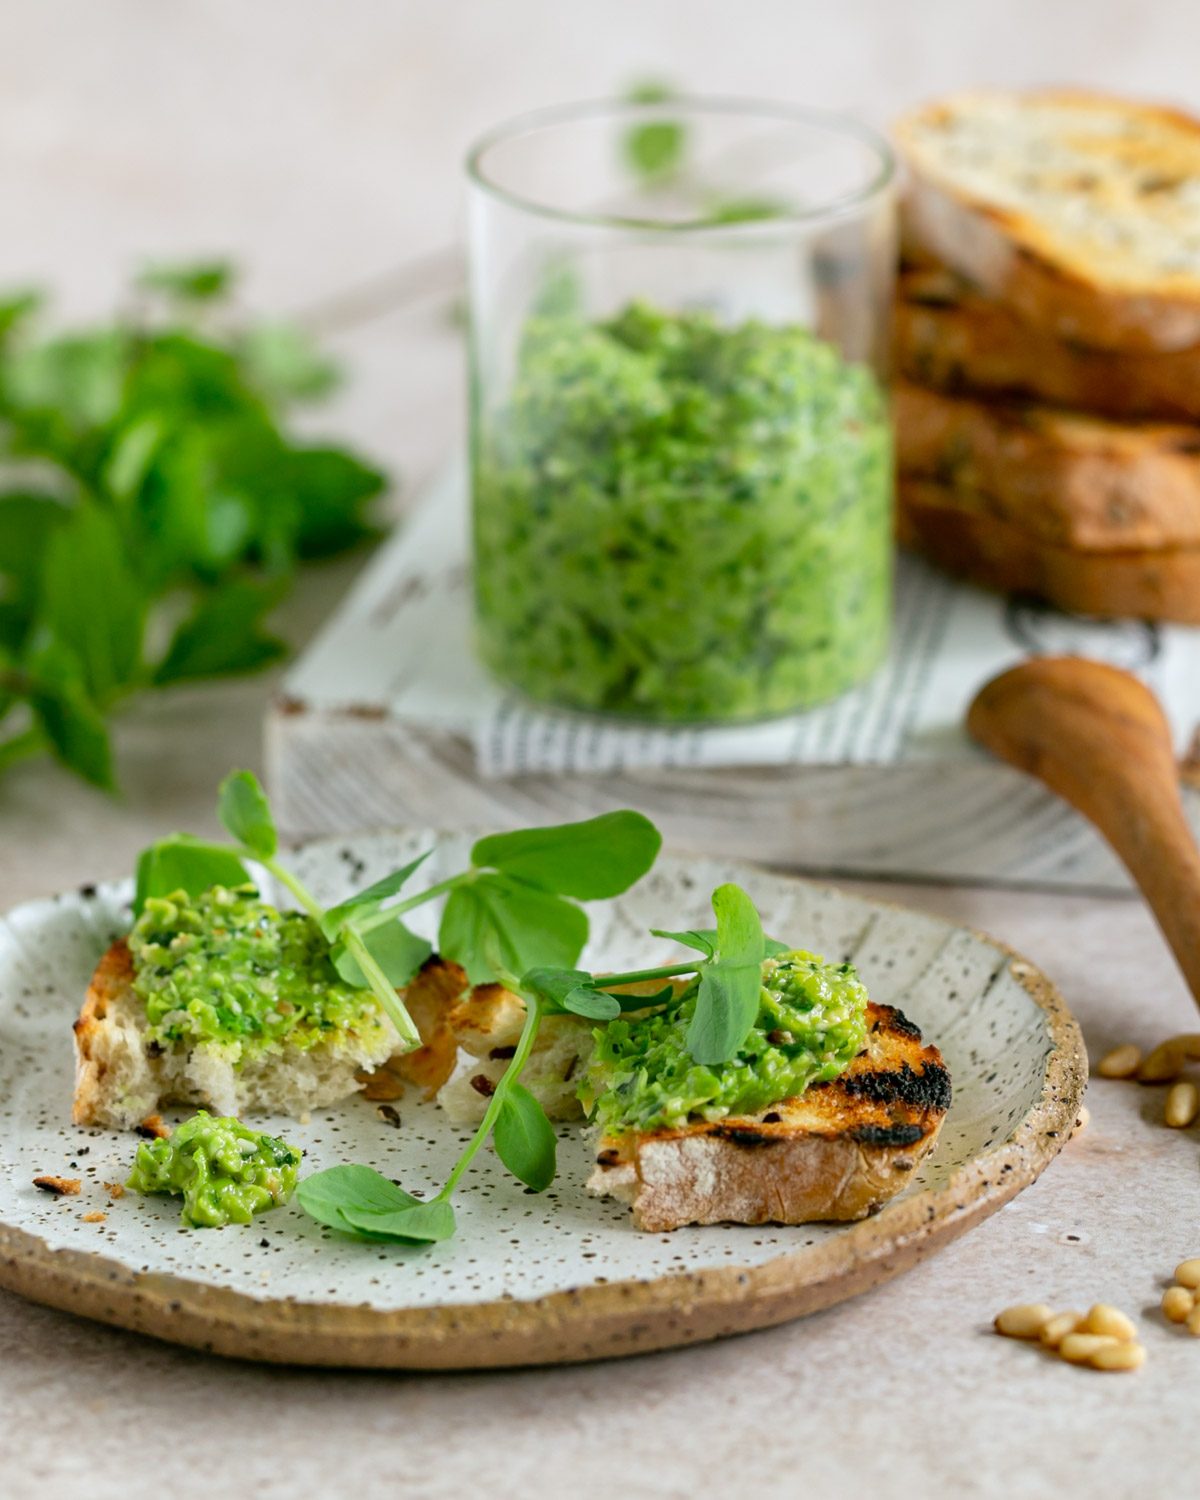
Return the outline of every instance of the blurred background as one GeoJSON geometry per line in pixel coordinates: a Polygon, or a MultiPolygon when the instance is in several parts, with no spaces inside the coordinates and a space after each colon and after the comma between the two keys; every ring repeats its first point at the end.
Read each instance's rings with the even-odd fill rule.
{"type": "MultiPolygon", "coordinates": [[[[102,0],[4,6],[0,27],[0,138],[3,142],[4,234],[0,238],[0,290],[46,287],[59,323],[107,316],[123,302],[131,274],[146,263],[226,256],[239,270],[241,311],[296,320],[342,361],[348,380],[332,399],[299,416],[304,430],[350,444],[389,475],[392,512],[407,505],[464,432],[465,392],[461,291],[464,151],[483,130],[518,111],[617,92],[650,78],[688,90],[749,96],[842,109],[882,128],[910,103],[959,87],[1069,82],[1196,106],[1200,10],[1194,0],[731,0],[445,0],[439,5],[401,0],[102,0]]],[[[213,779],[230,763],[260,765],[262,715],[279,671],[134,697],[115,730],[120,798],[97,792],[44,759],[25,761],[0,778],[0,844],[24,851],[0,890],[6,902],[55,888],[88,842],[87,868],[98,876],[124,872],[134,851],[165,826],[209,827],[213,779]]],[[[362,551],[306,571],[276,623],[289,647],[299,648],[345,592],[366,557],[362,551]]]]}

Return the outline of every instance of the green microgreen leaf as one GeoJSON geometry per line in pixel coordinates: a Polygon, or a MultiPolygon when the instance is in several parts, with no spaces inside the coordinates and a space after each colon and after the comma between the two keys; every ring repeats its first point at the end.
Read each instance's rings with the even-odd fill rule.
{"type": "Polygon", "coordinates": [[[399,892],[433,850],[429,850],[404,866],[392,872],[325,913],[321,923],[324,934],[329,941],[334,941],[347,921],[352,919],[359,921],[380,911],[388,899],[399,892]]]}
{"type": "Polygon", "coordinates": [[[758,913],[748,895],[736,885],[724,884],[713,893],[712,902],[717,921],[718,957],[703,966],[697,1002],[686,1040],[689,1053],[698,1064],[715,1065],[734,1058],[757,1017],[760,1001],[762,960],[765,953],[765,941],[758,913]]]}
{"type": "Polygon", "coordinates": [[[221,783],[218,796],[218,819],[234,839],[259,858],[270,859],[276,853],[278,842],[274,821],[266,795],[256,776],[246,769],[230,773],[221,783]]]}
{"type": "Polygon", "coordinates": [[[557,1140],[553,1129],[542,1107],[526,1087],[514,1081],[506,1089],[493,1132],[494,1147],[502,1162],[519,1180],[538,1192],[545,1190],[554,1179],[556,1171],[556,1154],[557,1140]]]}
{"type": "Polygon", "coordinates": [[[181,890],[193,898],[218,885],[231,888],[253,884],[241,860],[233,851],[183,833],[177,833],[148,847],[139,857],[136,873],[136,888],[133,907],[135,917],[140,914],[148,897],[167,897],[181,890]]]}
{"type": "Polygon", "coordinates": [[[661,847],[661,835],[650,820],[633,810],[620,810],[575,823],[498,834],[479,840],[470,853],[474,866],[493,869],[545,891],[585,901],[610,898],[627,890],[651,868],[661,847]]]}
{"type": "Polygon", "coordinates": [[[673,941],[700,952],[707,958],[711,959],[716,951],[716,929],[677,931],[658,929],[651,929],[652,935],[673,941]]]}
{"type": "Polygon", "coordinates": [[[362,1233],[344,1217],[344,1209],[388,1215],[419,1205],[422,1201],[405,1192],[373,1168],[349,1163],[326,1169],[303,1178],[297,1186],[296,1199],[304,1211],[319,1222],[343,1233],[354,1235],[362,1233]]]}
{"type": "MultiPolygon", "coordinates": [[[[675,175],[683,165],[687,149],[687,131],[682,122],[667,116],[630,127],[621,138],[621,150],[626,164],[634,175],[650,186],[657,185],[675,175]]],[[[645,81],[634,85],[625,96],[631,103],[654,104],[670,102],[675,96],[674,90],[667,84],[657,81],[645,81]]]]}
{"type": "MultiPolygon", "coordinates": [[[[413,932],[397,917],[387,923],[358,935],[392,987],[400,988],[408,984],[433,952],[432,945],[425,939],[413,932]]],[[[345,944],[339,941],[331,948],[331,959],[338,974],[345,982],[359,988],[371,988],[370,982],[354,955],[347,951],[345,944]]]]}
{"type": "Polygon", "coordinates": [[[208,301],[224,295],[231,289],[234,278],[234,271],[231,263],[221,260],[211,260],[182,266],[154,265],[145,268],[137,278],[138,285],[145,290],[157,292],[188,301],[208,301]]]}
{"type": "Polygon", "coordinates": [[[342,1206],[341,1217],[352,1229],[376,1242],[384,1240],[413,1245],[435,1243],[451,1238],[456,1230],[456,1221],[452,1206],[448,1201],[434,1200],[427,1202],[417,1200],[411,1205],[385,1212],[371,1211],[352,1205],[342,1206]]]}
{"type": "Polygon", "coordinates": [[[591,1019],[608,1020],[620,1013],[620,1007],[612,997],[599,993],[595,987],[596,982],[592,975],[577,969],[556,969],[540,967],[526,973],[521,979],[521,991],[533,990],[546,1013],[571,1012],[591,1019]]]}
{"type": "Polygon", "coordinates": [[[499,980],[502,970],[517,976],[539,966],[566,968],[574,966],[588,937],[588,919],[582,910],[569,901],[500,874],[484,873],[450,893],[442,916],[438,947],[443,957],[461,964],[473,985],[499,980]]]}

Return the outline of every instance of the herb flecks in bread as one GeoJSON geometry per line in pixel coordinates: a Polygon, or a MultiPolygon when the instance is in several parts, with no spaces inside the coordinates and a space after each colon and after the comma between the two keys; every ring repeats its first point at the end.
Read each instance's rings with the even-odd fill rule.
{"type": "Polygon", "coordinates": [[[981,90],[954,95],[918,109],[900,121],[895,132],[912,179],[905,209],[907,238],[1019,312],[1028,321],[1090,346],[1136,350],[1173,350],[1200,343],[1200,123],[1180,111],[1079,91],[1014,92],[981,90]]]}

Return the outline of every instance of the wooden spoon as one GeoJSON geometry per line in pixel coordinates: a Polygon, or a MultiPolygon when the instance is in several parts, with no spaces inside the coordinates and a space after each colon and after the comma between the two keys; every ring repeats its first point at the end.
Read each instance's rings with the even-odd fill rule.
{"type": "Polygon", "coordinates": [[[1034,776],[1088,817],[1118,854],[1146,899],[1173,952],[1195,998],[1200,1005],[1200,855],[1181,802],[1177,766],[1168,722],[1154,694],[1130,673],[1084,658],[1035,658],[996,677],[981,689],[968,710],[967,729],[975,740],[1018,769],[1034,776]]]}

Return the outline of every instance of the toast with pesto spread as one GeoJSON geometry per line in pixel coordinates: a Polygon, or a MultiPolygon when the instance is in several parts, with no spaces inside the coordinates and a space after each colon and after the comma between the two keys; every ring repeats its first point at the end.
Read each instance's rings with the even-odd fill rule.
{"type": "Polygon", "coordinates": [[[1179,111],[1082,91],[1056,90],[1021,92],[978,90],[953,95],[919,108],[898,122],[895,136],[911,177],[905,210],[905,239],[951,267],[1035,326],[1088,346],[1135,351],[1175,350],[1200,343],[1200,122],[1179,111]]]}
{"type": "MultiPolygon", "coordinates": [[[[951,1081],[937,1048],[923,1045],[920,1031],[897,1010],[867,1002],[864,1047],[841,1074],[751,1112],[711,1120],[695,1117],[678,1126],[598,1132],[588,1190],[629,1204],[636,1228],[657,1233],[688,1224],[836,1221],[863,1218],[906,1187],[920,1161],[931,1150],[950,1103],[951,1081]]],[[[466,990],[450,1004],[447,1021],[462,1051],[458,1066],[436,1096],[456,1125],[477,1124],[514,1050],[525,1014],[522,1000],[496,984],[466,990]]],[[[521,1079],[553,1120],[581,1119],[596,1046],[594,1025],[571,1015],[550,1017],[521,1079]]]]}
{"type": "Polygon", "coordinates": [[[74,1028],[76,1071],[73,1117],[77,1124],[133,1127],[164,1104],[201,1105],[222,1116],[261,1112],[299,1115],[357,1092],[360,1073],[382,1064],[399,1045],[396,1029],[369,992],[344,986],[328,962],[325,946],[310,919],[298,913],[280,913],[248,894],[216,887],[200,899],[149,900],[128,938],[115,942],[99,961],[74,1028]]]}
{"type": "Polygon", "coordinates": [[[909,1184],[920,1161],[932,1148],[952,1099],[950,1077],[936,1046],[923,1045],[920,1030],[895,1008],[868,1003],[865,1047],[841,1075],[749,1114],[600,1136],[588,1190],[629,1204],[637,1228],[656,1233],[689,1224],[846,1221],[868,1217],[909,1184]]]}

